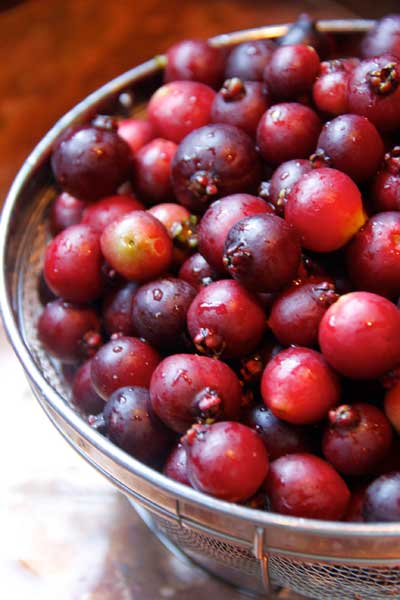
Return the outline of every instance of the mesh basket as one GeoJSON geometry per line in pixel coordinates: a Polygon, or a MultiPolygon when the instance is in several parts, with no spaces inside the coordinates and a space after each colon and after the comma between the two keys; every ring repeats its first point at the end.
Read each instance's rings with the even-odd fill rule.
{"type": "MultiPolygon", "coordinates": [[[[136,111],[141,111],[145,101],[160,82],[160,62],[159,58],[131,70],[97,91],[68,113],[45,137],[24,164],[13,185],[4,207],[0,227],[0,258],[2,265],[0,288],[1,309],[8,335],[25,370],[35,394],[50,419],[69,443],[90,463],[134,502],[142,516],[158,536],[213,573],[240,587],[270,598],[298,598],[297,594],[320,600],[365,600],[400,599],[400,524],[375,525],[325,522],[292,518],[251,509],[216,500],[166,478],[127,455],[90,427],[69,403],[69,389],[61,369],[43,350],[37,338],[36,323],[40,308],[37,283],[42,264],[43,249],[47,241],[46,212],[49,202],[54,196],[48,165],[50,149],[57,136],[69,125],[86,119],[95,112],[122,113],[133,104],[136,111]]],[[[371,21],[319,21],[320,30],[335,32],[340,43],[345,43],[370,27],[371,21]]],[[[227,46],[244,40],[278,36],[288,29],[283,25],[235,33],[214,38],[211,43],[227,46]]]]}
{"type": "Polygon", "coordinates": [[[267,586],[277,594],[281,587],[290,589],[309,598],[320,600],[381,600],[385,598],[400,598],[400,569],[396,567],[382,568],[378,567],[316,562],[275,554],[269,554],[267,567],[269,581],[265,582],[259,564],[252,549],[219,540],[213,536],[198,533],[191,529],[184,529],[161,518],[152,518],[152,526],[164,535],[197,563],[202,564],[219,576],[221,567],[225,570],[225,578],[228,571],[234,571],[251,578],[260,590],[267,586]]]}
{"type": "Polygon", "coordinates": [[[260,563],[256,558],[253,549],[222,541],[213,536],[198,533],[192,529],[183,528],[159,517],[147,517],[142,515],[152,529],[164,535],[192,559],[221,577],[221,568],[224,569],[224,578],[235,581],[239,573],[239,583],[243,584],[243,576],[252,580],[252,589],[261,591],[266,587],[277,596],[282,587],[307,597],[319,600],[381,600],[385,598],[400,599],[400,568],[373,566],[363,567],[356,564],[343,564],[332,562],[317,562],[285,556],[277,553],[269,555],[266,567],[268,571],[267,580],[260,568],[260,563]]]}

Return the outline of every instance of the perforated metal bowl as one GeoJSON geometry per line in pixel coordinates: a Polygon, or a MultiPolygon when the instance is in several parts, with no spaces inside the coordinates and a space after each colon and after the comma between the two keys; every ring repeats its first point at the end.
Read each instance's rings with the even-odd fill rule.
{"type": "MultiPolygon", "coordinates": [[[[18,174],[6,200],[0,225],[0,301],[6,330],[26,373],[34,393],[50,419],[67,441],[90,463],[135,503],[141,506],[140,512],[163,539],[215,574],[240,587],[270,597],[280,596],[283,587],[286,599],[290,591],[321,600],[365,600],[400,599],[400,524],[363,524],[339,523],[293,518],[256,510],[214,499],[168,479],[130,457],[89,426],[69,403],[69,389],[58,366],[43,350],[37,338],[36,323],[40,308],[37,283],[42,264],[43,250],[48,236],[45,222],[48,203],[55,196],[48,160],[52,143],[67,126],[85,120],[96,112],[124,113],[133,99],[133,112],[143,110],[145,101],[161,81],[160,60],[151,60],[115,79],[91,95],[62,118],[44,138],[29,157],[18,174]]],[[[287,32],[286,24],[240,32],[213,38],[214,45],[226,46],[246,40],[279,36],[287,32]]],[[[341,21],[319,21],[319,29],[333,33],[344,40],[371,27],[372,21],[341,21]]]]}

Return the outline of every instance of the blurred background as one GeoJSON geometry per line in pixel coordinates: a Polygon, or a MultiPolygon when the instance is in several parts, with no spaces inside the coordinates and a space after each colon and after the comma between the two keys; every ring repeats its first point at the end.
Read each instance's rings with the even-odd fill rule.
{"type": "MultiPolygon", "coordinates": [[[[161,600],[165,598],[203,600],[210,597],[219,600],[244,600],[244,596],[171,555],[148,531],[124,498],[73,452],[49,423],[35,401],[0,324],[0,376],[2,384],[2,433],[0,439],[2,466],[0,517],[0,575],[2,598],[12,600],[161,600]]],[[[56,120],[83,97],[111,78],[150,57],[163,52],[171,43],[183,38],[202,37],[265,24],[290,22],[304,11],[316,18],[380,17],[390,12],[400,12],[399,0],[159,0],[38,0],[12,1],[0,0],[0,207],[12,180],[27,154],[56,120]]]]}
{"type": "Polygon", "coordinates": [[[165,50],[171,43],[186,37],[207,37],[220,33],[272,23],[283,23],[292,20],[301,12],[307,12],[317,18],[354,17],[375,18],[400,8],[399,0],[281,0],[277,1],[259,0],[116,0],[109,1],[88,0],[0,0],[0,197],[1,201],[23,159],[54,121],[79,100],[104,82],[144,60],[165,50]]]}

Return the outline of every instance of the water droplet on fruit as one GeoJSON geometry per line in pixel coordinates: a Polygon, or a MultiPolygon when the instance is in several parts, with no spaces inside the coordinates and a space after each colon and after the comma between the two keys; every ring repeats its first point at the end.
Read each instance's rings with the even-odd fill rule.
{"type": "Polygon", "coordinates": [[[114,346],[113,348],[113,352],[118,353],[122,351],[123,350],[122,346],[114,346]]]}
{"type": "Polygon", "coordinates": [[[163,297],[163,293],[161,289],[157,288],[154,290],[153,291],[153,299],[156,301],[161,301],[163,297]]]}
{"type": "Polygon", "coordinates": [[[281,116],[281,111],[278,109],[276,109],[271,112],[271,118],[274,123],[278,122],[279,121],[281,116]]]}
{"type": "Polygon", "coordinates": [[[180,379],[182,379],[187,383],[190,385],[192,384],[192,380],[191,379],[188,375],[186,370],[182,369],[179,369],[177,374],[174,379],[172,383],[174,385],[178,383],[180,379]]]}

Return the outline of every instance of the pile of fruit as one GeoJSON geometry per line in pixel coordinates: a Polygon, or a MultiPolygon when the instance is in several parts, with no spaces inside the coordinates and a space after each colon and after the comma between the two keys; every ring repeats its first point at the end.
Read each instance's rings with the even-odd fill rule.
{"type": "Polygon", "coordinates": [[[67,129],[54,146],[51,162],[59,194],[50,208],[49,226],[54,237],[47,246],[40,289],[45,306],[38,323],[39,339],[50,354],[73,369],[72,400],[91,425],[128,453],[177,481],[218,498],[288,515],[333,520],[400,521],[400,312],[396,304],[400,293],[400,16],[392,15],[379,21],[361,42],[359,57],[338,57],[333,40],[303,15],[283,39],[244,42],[228,52],[197,40],[179,42],[168,51],[163,85],[149,99],[146,119],[97,116],[92,122],[67,129]]]}

